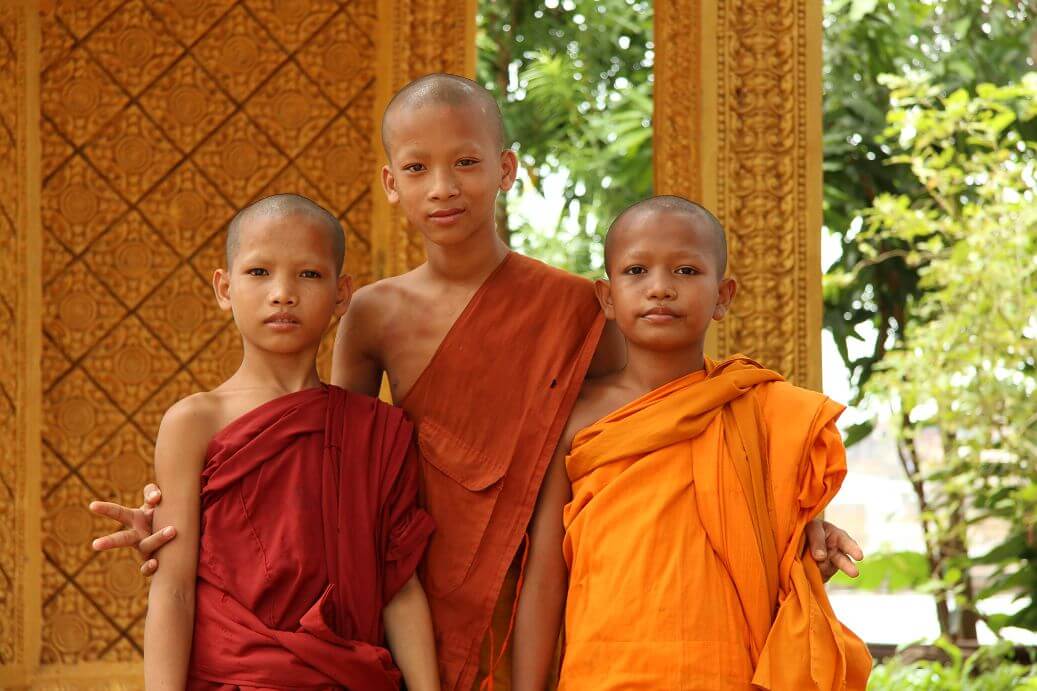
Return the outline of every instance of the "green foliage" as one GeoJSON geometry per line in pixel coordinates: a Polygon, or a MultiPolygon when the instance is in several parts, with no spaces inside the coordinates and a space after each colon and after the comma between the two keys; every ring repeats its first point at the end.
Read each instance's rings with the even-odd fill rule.
{"type": "Polygon", "coordinates": [[[853,579],[839,571],[830,581],[831,585],[869,591],[893,592],[918,589],[924,586],[930,580],[930,569],[926,555],[917,552],[902,551],[869,554],[866,560],[859,564],[860,576],[853,579]]]}
{"type": "Polygon", "coordinates": [[[501,103],[506,126],[527,174],[510,196],[508,225],[513,247],[578,273],[591,274],[600,270],[603,231],[611,219],[626,206],[652,193],[652,176],[652,3],[645,0],[509,0],[480,3],[478,79],[493,91],[501,103]],[[563,208],[557,218],[524,219],[515,213],[515,201],[522,194],[541,193],[544,179],[552,175],[562,183],[563,208]]]}
{"type": "MultiPolygon", "coordinates": [[[[826,0],[824,22],[825,41],[824,186],[825,225],[843,241],[843,255],[829,268],[825,281],[825,328],[832,332],[855,385],[862,386],[914,316],[910,306],[921,291],[917,267],[908,261],[909,240],[886,238],[880,246],[861,236],[862,213],[881,194],[901,194],[912,199],[925,192],[907,165],[890,165],[896,149],[882,137],[891,90],[879,77],[890,74],[943,86],[945,95],[961,89],[973,93],[978,84],[1015,82],[1033,63],[1029,56],[1035,6],[1022,0],[826,0]],[[851,340],[866,345],[874,341],[863,355],[851,353],[851,340]]],[[[1026,137],[1034,135],[1034,123],[1011,125],[1026,137]]]]}
{"type": "Polygon", "coordinates": [[[961,650],[942,639],[935,644],[947,655],[948,662],[924,661],[907,661],[901,657],[896,657],[886,663],[875,666],[867,687],[869,691],[990,691],[1037,690],[1037,666],[1022,665],[1011,661],[1012,647],[1004,643],[981,649],[966,659],[961,650]]]}
{"type": "MultiPolygon", "coordinates": [[[[918,466],[910,479],[924,490],[923,520],[929,527],[931,555],[941,563],[938,586],[956,594],[962,607],[971,608],[978,596],[970,591],[967,547],[970,524],[998,517],[1015,526],[1013,541],[987,558],[997,568],[992,592],[1023,587],[1037,600],[1037,580],[1017,573],[1029,567],[1033,556],[1031,531],[1037,517],[1037,301],[1037,144],[1021,135],[1037,118],[1037,74],[1026,74],[1019,82],[1002,86],[979,84],[973,92],[902,78],[886,78],[893,106],[888,117],[891,161],[905,165],[917,183],[917,194],[879,194],[864,215],[864,228],[856,239],[860,253],[878,266],[893,257],[918,276],[918,294],[907,301],[913,318],[902,326],[901,339],[874,371],[866,388],[869,398],[893,407],[903,445],[910,447],[922,428],[938,429],[943,453],[918,466]],[[955,553],[947,554],[947,545],[957,545],[955,553]]],[[[1015,621],[1032,622],[1037,615],[1031,607],[1015,621]]],[[[1008,622],[1004,619],[991,619],[992,627],[1008,622]]]]}

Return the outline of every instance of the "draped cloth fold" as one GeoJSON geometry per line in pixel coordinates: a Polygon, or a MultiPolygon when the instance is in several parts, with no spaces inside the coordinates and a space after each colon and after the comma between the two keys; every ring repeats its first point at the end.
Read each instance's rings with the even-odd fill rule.
{"type": "Polygon", "coordinates": [[[433,528],[431,518],[417,507],[417,465],[410,424],[401,411],[376,400],[331,386],[288,394],[250,411],[219,432],[211,441],[202,475],[202,529],[198,568],[195,623],[189,688],[349,689],[357,691],[388,691],[399,688],[400,675],[383,640],[382,610],[415,571],[433,528]]]}
{"type": "Polygon", "coordinates": [[[844,451],[834,423],[843,408],[818,393],[796,388],[744,356],[736,356],[668,384],[640,398],[578,433],[566,462],[574,497],[565,510],[565,555],[571,571],[561,689],[769,689],[777,691],[864,689],[871,664],[865,645],[834,617],[815,560],[802,558],[804,528],[835,495],[846,473],[844,451]]]}

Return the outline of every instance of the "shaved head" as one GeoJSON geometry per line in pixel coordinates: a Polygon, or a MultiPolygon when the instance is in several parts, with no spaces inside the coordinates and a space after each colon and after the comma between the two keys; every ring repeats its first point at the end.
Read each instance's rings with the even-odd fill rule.
{"type": "Polygon", "coordinates": [[[685,214],[695,222],[702,222],[709,229],[717,262],[718,275],[722,277],[726,273],[727,257],[727,243],[724,229],[718,219],[702,205],[679,196],[671,195],[660,195],[634,203],[618,215],[607,232],[604,244],[604,258],[606,274],[611,276],[609,264],[610,248],[615,241],[616,236],[626,229],[625,222],[640,214],[655,212],[664,212],[685,214]]]}
{"type": "Polygon", "coordinates": [[[240,247],[240,237],[244,225],[261,218],[303,216],[315,221],[324,228],[331,242],[337,271],[340,272],[344,263],[345,245],[344,231],[340,223],[331,213],[308,198],[297,194],[277,194],[259,200],[247,206],[236,214],[228,226],[226,242],[226,259],[229,270],[240,247]]]}
{"type": "Polygon", "coordinates": [[[486,127],[491,131],[495,142],[502,151],[505,147],[505,131],[500,109],[493,95],[486,88],[471,80],[460,76],[443,73],[437,73],[421,77],[409,83],[394,95],[384,111],[381,126],[382,143],[387,157],[391,158],[393,123],[396,114],[405,110],[413,110],[432,105],[439,105],[454,108],[471,108],[478,111],[486,127]]]}

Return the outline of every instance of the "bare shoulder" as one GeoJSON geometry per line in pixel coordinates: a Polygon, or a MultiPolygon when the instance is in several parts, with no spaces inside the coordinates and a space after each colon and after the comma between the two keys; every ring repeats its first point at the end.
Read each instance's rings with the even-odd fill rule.
{"type": "Polygon", "coordinates": [[[180,400],[168,409],[161,420],[156,442],[156,462],[163,458],[186,457],[200,460],[209,442],[218,429],[221,409],[219,393],[211,392],[200,392],[180,400]]]}
{"type": "Polygon", "coordinates": [[[593,424],[613,411],[624,405],[623,392],[616,384],[614,375],[585,379],[575,403],[564,431],[562,440],[568,448],[579,431],[593,424]]]}
{"type": "Polygon", "coordinates": [[[400,276],[385,278],[360,288],[353,294],[344,322],[348,322],[350,328],[376,331],[388,319],[392,318],[406,301],[408,293],[411,292],[409,277],[414,271],[400,276]]]}
{"type": "Polygon", "coordinates": [[[183,431],[188,428],[205,427],[205,421],[210,418],[218,411],[220,394],[215,392],[199,392],[186,397],[173,404],[165,413],[160,424],[160,430],[183,431]]]}

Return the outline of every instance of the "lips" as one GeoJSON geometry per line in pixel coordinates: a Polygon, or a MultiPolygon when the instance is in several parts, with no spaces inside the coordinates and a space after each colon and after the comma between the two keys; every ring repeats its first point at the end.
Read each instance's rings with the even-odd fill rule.
{"type": "Polygon", "coordinates": [[[446,209],[436,210],[428,214],[430,220],[434,223],[444,225],[455,222],[463,214],[465,210],[460,208],[452,208],[446,209]]]}
{"type": "Polygon", "coordinates": [[[671,309],[663,306],[657,306],[643,313],[641,318],[654,323],[662,323],[671,321],[676,319],[680,316],[671,309]]]}
{"type": "Polygon", "coordinates": [[[288,330],[296,328],[301,325],[300,321],[292,315],[288,313],[278,313],[265,319],[263,323],[271,327],[276,330],[288,330]]]}

